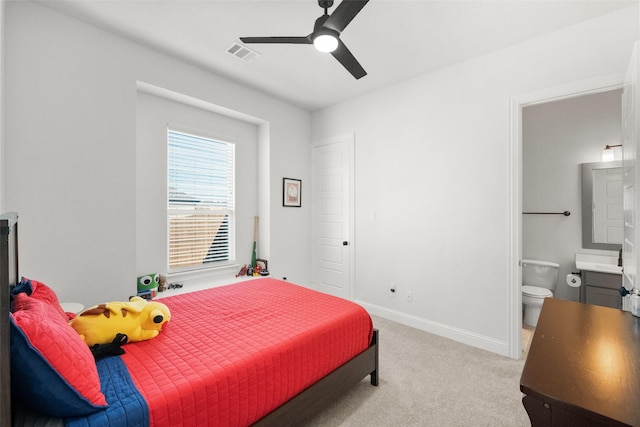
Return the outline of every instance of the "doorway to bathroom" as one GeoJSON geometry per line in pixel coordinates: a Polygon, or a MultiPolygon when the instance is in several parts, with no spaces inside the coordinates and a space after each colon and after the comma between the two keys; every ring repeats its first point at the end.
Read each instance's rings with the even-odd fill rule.
{"type": "MultiPolygon", "coordinates": [[[[522,216],[522,258],[551,261],[560,264],[558,283],[553,293],[557,298],[575,301],[580,301],[579,288],[567,286],[566,275],[576,270],[574,259],[576,253],[582,251],[583,222],[589,218],[583,218],[582,207],[582,163],[600,162],[602,153],[606,145],[620,145],[622,116],[621,105],[622,89],[618,88],[524,107],[522,111],[522,196],[523,212],[529,213],[522,216]],[[563,212],[571,212],[568,217],[563,212]]],[[[623,216],[619,205],[619,217],[623,216]]]]}
{"type": "Polygon", "coordinates": [[[606,144],[620,144],[621,102],[621,84],[618,76],[609,76],[575,84],[538,91],[512,99],[512,178],[514,190],[512,202],[514,241],[512,256],[513,303],[510,353],[512,357],[521,357],[528,333],[523,334],[520,260],[524,258],[552,261],[561,265],[554,297],[579,301],[579,290],[569,287],[565,282],[566,275],[575,270],[574,256],[582,247],[581,176],[581,163],[601,161],[601,153],[606,144]],[[533,214],[522,215],[525,211],[533,214]],[[567,217],[565,211],[571,212],[567,217]]]}

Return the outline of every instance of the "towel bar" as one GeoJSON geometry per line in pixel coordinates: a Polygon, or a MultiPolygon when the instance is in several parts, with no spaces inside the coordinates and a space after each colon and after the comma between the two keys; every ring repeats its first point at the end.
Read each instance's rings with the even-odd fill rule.
{"type": "Polygon", "coordinates": [[[546,215],[559,215],[570,216],[570,212],[569,211],[565,211],[563,212],[523,212],[523,214],[527,214],[546,215]]]}

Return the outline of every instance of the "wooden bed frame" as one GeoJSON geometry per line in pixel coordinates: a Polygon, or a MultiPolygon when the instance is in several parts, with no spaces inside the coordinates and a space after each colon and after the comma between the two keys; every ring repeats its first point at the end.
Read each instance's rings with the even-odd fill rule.
{"type": "Polygon", "coordinates": [[[371,385],[378,386],[378,330],[374,328],[374,335],[369,348],[296,396],[253,425],[262,427],[267,426],[281,427],[288,426],[298,426],[308,421],[335,402],[365,377],[371,374],[371,385]]]}
{"type": "Polygon", "coordinates": [[[0,215],[0,310],[6,314],[0,317],[0,425],[5,426],[11,425],[11,397],[10,358],[9,331],[10,289],[18,283],[18,222],[18,217],[16,213],[0,215]]]}
{"type": "MultiPolygon", "coordinates": [[[[378,386],[378,330],[374,329],[372,342],[367,349],[290,400],[254,424],[259,427],[272,426],[282,427],[287,426],[297,426],[309,421],[316,415],[341,398],[348,390],[352,388],[369,374],[371,385],[378,386]]],[[[0,304],[0,308],[4,313],[9,313],[10,289],[19,282],[18,265],[18,216],[15,212],[0,216],[0,304]]],[[[12,426],[11,403],[10,356],[9,335],[9,315],[2,315],[0,321],[0,426],[12,426]]]]}

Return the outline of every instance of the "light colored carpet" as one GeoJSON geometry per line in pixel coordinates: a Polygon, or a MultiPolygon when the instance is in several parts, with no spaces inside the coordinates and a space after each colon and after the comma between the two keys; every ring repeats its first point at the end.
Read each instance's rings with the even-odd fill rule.
{"type": "Polygon", "coordinates": [[[375,326],[380,332],[379,364],[380,382],[378,387],[370,386],[369,377],[362,381],[341,400],[315,418],[309,426],[342,426],[346,427],[373,426],[475,426],[508,427],[531,426],[521,402],[522,395],[519,389],[519,380],[525,360],[515,360],[440,337],[378,317],[373,317],[375,326]]]}

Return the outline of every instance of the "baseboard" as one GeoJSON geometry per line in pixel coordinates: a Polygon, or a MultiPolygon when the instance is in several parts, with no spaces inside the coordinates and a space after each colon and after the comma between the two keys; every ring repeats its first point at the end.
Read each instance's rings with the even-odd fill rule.
{"type": "Polygon", "coordinates": [[[446,338],[465,344],[505,356],[509,358],[509,346],[507,342],[498,340],[478,334],[407,314],[394,310],[361,301],[355,301],[365,308],[370,314],[390,320],[446,338]]]}

